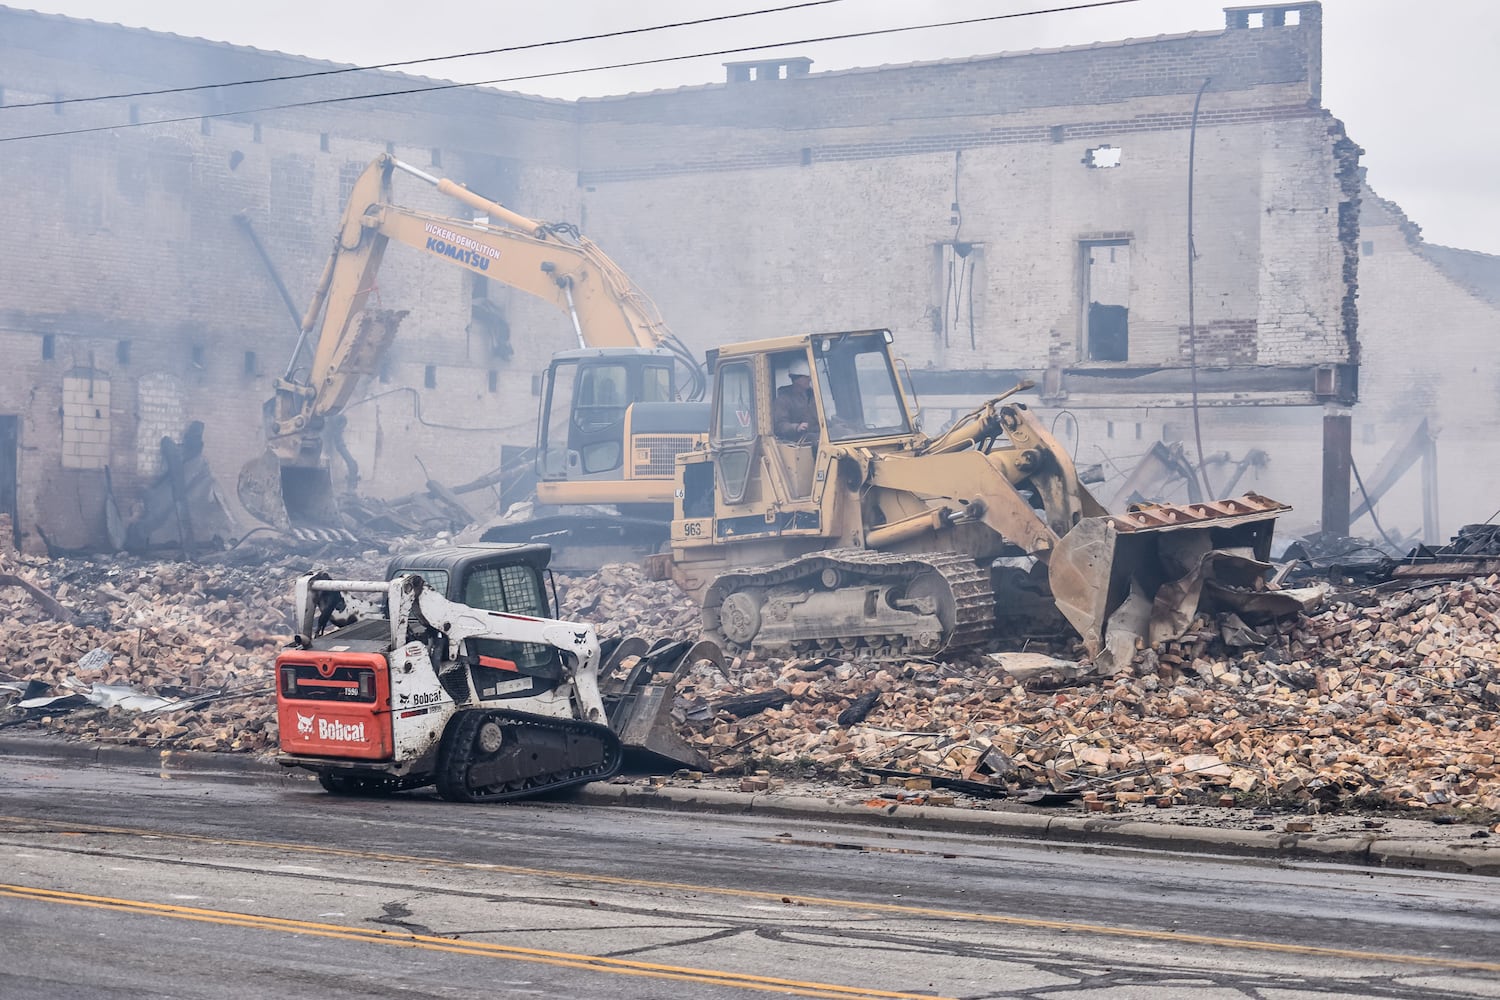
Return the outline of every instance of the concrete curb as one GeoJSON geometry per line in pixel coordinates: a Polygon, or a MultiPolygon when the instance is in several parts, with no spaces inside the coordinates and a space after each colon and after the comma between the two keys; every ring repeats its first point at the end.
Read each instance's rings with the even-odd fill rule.
{"type": "Polygon", "coordinates": [[[765,793],[747,794],[706,789],[649,789],[621,785],[593,784],[577,792],[577,802],[748,815],[834,819],[846,823],[909,830],[924,830],[1018,838],[1070,846],[1094,845],[1279,860],[1319,861],[1373,867],[1411,869],[1500,877],[1500,849],[1477,845],[1418,843],[1379,837],[1276,833],[1104,818],[1048,815],[1039,813],[903,805],[894,803],[882,809],[827,800],[765,793]]]}
{"type": "MultiPolygon", "coordinates": [[[[1295,834],[1029,812],[906,805],[894,802],[880,809],[828,799],[772,793],[743,793],[701,788],[650,787],[595,782],[574,792],[569,800],[584,804],[835,821],[879,828],[947,832],[1017,838],[1069,846],[1088,845],[1145,849],[1273,860],[1319,861],[1379,868],[1408,869],[1500,877],[1500,845],[1465,843],[1444,844],[1370,836],[1295,834]]],[[[0,758],[27,758],[155,770],[162,774],[288,784],[312,781],[308,772],[284,768],[265,756],[84,743],[58,739],[0,736],[0,758]]]]}

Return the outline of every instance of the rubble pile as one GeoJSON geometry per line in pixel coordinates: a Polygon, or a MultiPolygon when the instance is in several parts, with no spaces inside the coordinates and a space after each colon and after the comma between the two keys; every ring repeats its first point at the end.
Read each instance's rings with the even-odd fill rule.
{"type": "Polygon", "coordinates": [[[699,744],[722,764],[756,760],[840,773],[847,778],[906,776],[913,787],[942,787],[1002,797],[1037,788],[1071,792],[1106,809],[1111,802],[1261,803],[1331,809],[1339,806],[1500,809],[1500,576],[1391,592],[1368,591],[1346,596],[1276,634],[1261,649],[1233,651],[1201,618],[1182,640],[1139,653],[1127,669],[1107,677],[1088,675],[1086,664],[1036,653],[980,655],[961,662],[917,662],[871,669],[831,660],[739,662],[727,673],[700,675],[687,693],[699,744]],[[714,708],[749,689],[786,692],[785,702],[746,719],[714,708]],[[861,721],[839,718],[853,707],[861,721]]]}
{"type": "Polygon", "coordinates": [[[259,751],[273,748],[276,741],[271,663],[291,636],[291,583],[304,568],[303,559],[286,557],[247,565],[124,560],[102,563],[67,559],[27,562],[14,557],[0,557],[0,580],[7,575],[23,583],[0,587],[0,611],[11,625],[0,634],[0,714],[0,727],[30,722],[85,739],[211,751],[259,751]]]}
{"type": "MultiPolygon", "coordinates": [[[[1021,798],[1041,792],[1078,798],[1103,811],[1130,802],[1268,804],[1327,810],[1352,807],[1500,810],[1500,575],[1455,581],[1398,581],[1346,593],[1272,631],[1201,619],[1179,641],[1144,651],[1111,675],[1096,672],[1075,646],[876,665],[837,660],[728,657],[723,668],[700,663],[682,679],[677,704],[681,733],[727,775],[763,768],[861,783],[885,780],[982,796],[1021,798]]],[[[291,584],[308,557],[285,556],[252,565],[0,558],[0,607],[12,624],[0,637],[0,727],[38,724],[79,738],[188,749],[266,752],[276,746],[271,662],[290,636],[291,584]]],[[[612,566],[591,577],[557,577],[562,617],[594,622],[603,640],[628,635],[673,639],[696,636],[698,613],[673,584],[648,581],[635,566],[612,566]]],[[[350,576],[380,576],[383,562],[350,560],[327,567],[350,576]]]]}
{"type": "Polygon", "coordinates": [[[649,641],[695,636],[700,628],[699,613],[673,582],[648,580],[640,566],[617,564],[604,567],[594,576],[555,575],[561,619],[592,622],[601,641],[637,634],[649,641]]]}

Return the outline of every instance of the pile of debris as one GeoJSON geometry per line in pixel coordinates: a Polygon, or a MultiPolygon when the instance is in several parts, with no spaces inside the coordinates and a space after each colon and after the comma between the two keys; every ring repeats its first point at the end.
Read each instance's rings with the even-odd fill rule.
{"type": "MultiPolygon", "coordinates": [[[[1094,670],[1076,644],[876,666],[839,660],[730,657],[722,668],[701,664],[681,680],[677,708],[681,734],[726,775],[768,768],[786,776],[836,776],[849,783],[892,780],[993,798],[1045,795],[1082,799],[1103,810],[1117,803],[1237,802],[1328,809],[1357,806],[1500,811],[1500,574],[1454,581],[1396,581],[1349,592],[1270,631],[1199,619],[1180,640],[1138,653],[1108,676],[1094,670]]],[[[39,725],[85,739],[203,750],[267,752],[276,744],[271,664],[290,634],[291,582],[307,565],[305,555],[250,566],[117,560],[109,563],[0,557],[0,608],[13,624],[0,638],[0,726],[39,725]]],[[[673,584],[648,581],[635,566],[612,566],[591,577],[558,577],[562,617],[594,622],[603,639],[631,635],[678,639],[695,634],[698,612],[673,584]]],[[[384,562],[371,554],[327,565],[338,574],[378,577],[384,562]]]]}
{"type": "Polygon", "coordinates": [[[732,677],[716,673],[695,678],[686,717],[696,728],[696,738],[721,765],[757,761],[838,773],[849,779],[907,778],[913,787],[937,787],[1000,798],[1039,789],[1101,803],[1251,803],[1329,809],[1341,806],[1500,809],[1500,577],[1353,593],[1263,639],[1260,649],[1236,649],[1201,619],[1180,641],[1139,652],[1128,668],[1106,677],[1091,673],[1082,658],[1006,652],[951,662],[913,662],[870,670],[834,660],[740,661],[732,677]],[[751,718],[735,714],[747,691],[784,695],[751,718]]]}
{"type": "MultiPolygon", "coordinates": [[[[247,565],[118,559],[99,563],[81,559],[29,560],[0,554],[0,611],[11,625],[0,634],[0,711],[0,728],[33,723],[86,739],[210,751],[263,751],[276,746],[271,663],[290,636],[291,583],[304,566],[295,556],[247,565]]],[[[351,573],[369,568],[346,560],[351,573]]]]}

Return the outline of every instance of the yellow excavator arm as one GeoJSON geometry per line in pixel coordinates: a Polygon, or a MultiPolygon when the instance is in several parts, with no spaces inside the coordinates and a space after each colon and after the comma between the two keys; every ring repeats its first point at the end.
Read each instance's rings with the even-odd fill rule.
{"type": "Polygon", "coordinates": [[[665,356],[687,374],[686,384],[677,388],[686,400],[700,399],[707,379],[692,352],[669,331],[652,302],[605,253],[568,223],[544,224],[521,215],[450,180],[434,177],[387,154],[372,160],[352,189],[328,258],[301,323],[298,343],[265,408],[266,454],[243,467],[238,492],[247,511],[282,529],[299,523],[326,524],[337,521],[325,457],[328,446],[339,449],[354,469],[338,435],[344,411],[363,376],[375,373],[406,312],[368,308],[388,242],[393,240],[555,305],[570,317],[579,348],[623,349],[665,356]],[[473,210],[474,218],[454,218],[395,204],[391,180],[396,169],[412,175],[473,210]],[[311,361],[301,368],[310,343],[311,361]]]}
{"type": "Polygon", "coordinates": [[[319,418],[342,411],[361,376],[372,372],[395,330],[395,322],[361,322],[389,241],[395,240],[556,305],[571,317],[579,347],[667,348],[680,357],[696,378],[696,362],[665,325],[654,305],[605,253],[567,224],[544,224],[526,218],[447,179],[435,178],[386,154],[374,160],[357,181],[347,203],[335,243],[301,324],[303,338],[284,377],[276,383],[275,411],[267,428],[272,448],[284,461],[308,462],[308,446],[284,438],[316,429],[319,418]],[[396,168],[416,176],[479,213],[485,221],[467,221],[400,206],[392,201],[391,178],[396,168]],[[315,346],[305,382],[293,380],[297,357],[308,340],[315,346]]]}

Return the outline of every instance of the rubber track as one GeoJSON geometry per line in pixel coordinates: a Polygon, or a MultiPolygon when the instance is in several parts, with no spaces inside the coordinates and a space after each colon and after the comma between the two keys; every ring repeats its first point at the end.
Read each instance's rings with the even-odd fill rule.
{"type": "MultiPolygon", "coordinates": [[[[927,657],[985,643],[992,635],[995,619],[994,599],[989,568],[978,566],[971,557],[957,552],[920,555],[856,549],[835,549],[806,555],[777,564],[736,569],[718,576],[705,593],[705,610],[716,611],[728,595],[744,587],[772,587],[806,578],[810,589],[821,584],[816,580],[825,568],[838,569],[846,578],[859,579],[864,583],[891,583],[907,579],[926,569],[940,573],[948,582],[956,604],[956,625],[937,650],[920,650],[910,643],[885,644],[885,634],[865,637],[852,653],[862,658],[880,661],[927,657]]],[[[794,643],[794,649],[799,652],[834,652],[845,647],[826,637],[813,637],[794,643]]],[[[727,651],[738,653],[745,651],[716,632],[711,636],[727,651]]]]}
{"type": "Polygon", "coordinates": [[[527,798],[562,788],[608,778],[617,774],[623,763],[623,750],[618,739],[609,727],[579,720],[562,719],[506,710],[468,709],[460,712],[451,720],[440,745],[437,772],[437,786],[442,797],[451,801],[494,802],[527,798]],[[528,731],[574,732],[600,739],[606,749],[605,759],[591,766],[572,768],[566,771],[532,776],[519,788],[506,787],[496,791],[472,788],[468,782],[469,768],[480,761],[475,737],[482,725],[491,719],[507,731],[507,736],[528,731]]]}

